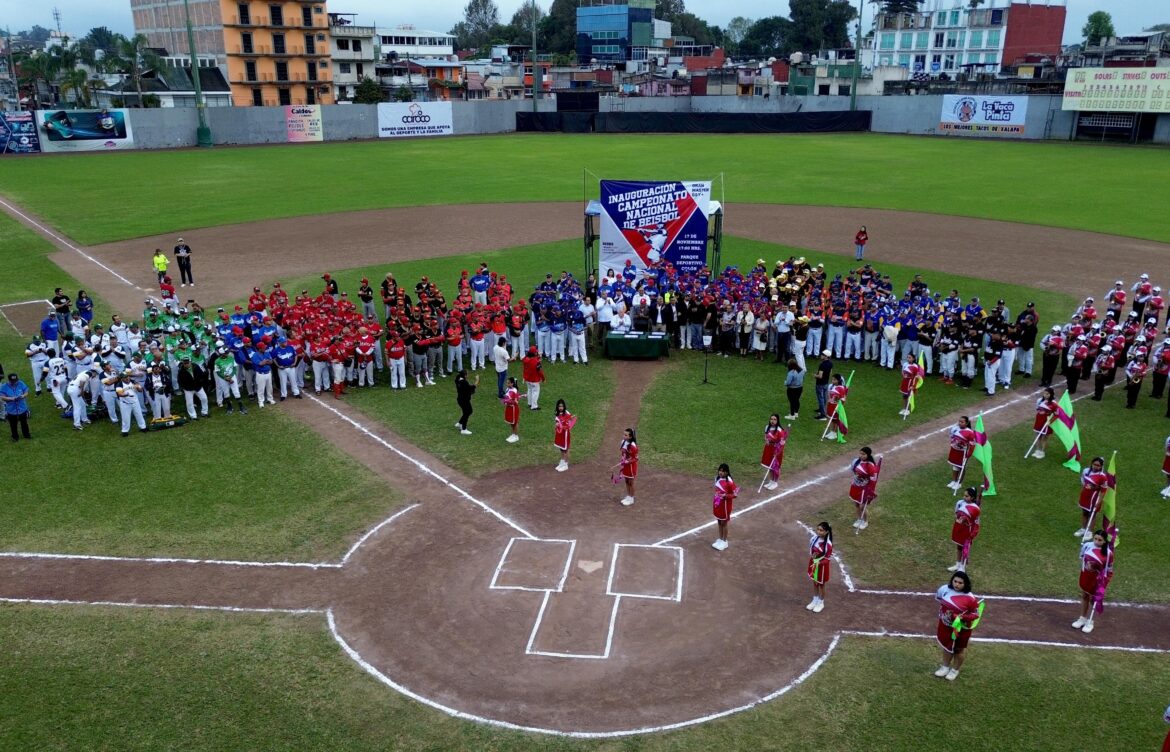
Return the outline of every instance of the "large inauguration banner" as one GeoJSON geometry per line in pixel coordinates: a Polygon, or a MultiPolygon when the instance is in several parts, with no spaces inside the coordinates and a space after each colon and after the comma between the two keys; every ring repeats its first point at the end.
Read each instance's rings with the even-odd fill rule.
{"type": "Polygon", "coordinates": [[[681,271],[696,272],[706,263],[706,247],[708,235],[708,212],[711,189],[711,181],[619,181],[601,180],[600,185],[600,202],[602,206],[599,261],[601,276],[611,268],[620,273],[627,259],[640,270],[657,261],[668,261],[681,271]]]}
{"type": "Polygon", "coordinates": [[[134,148],[132,130],[126,109],[111,109],[107,110],[42,110],[35,113],[41,130],[41,150],[46,153],[76,151],[122,150],[134,148]]]}
{"type": "Polygon", "coordinates": [[[453,135],[453,110],[451,102],[412,102],[410,103],[382,103],[377,105],[379,138],[448,135],[453,135]]]}
{"type": "Polygon", "coordinates": [[[944,95],[939,130],[945,132],[967,132],[1009,136],[1020,136],[1024,134],[1028,102],[1028,96],[944,95]]]}

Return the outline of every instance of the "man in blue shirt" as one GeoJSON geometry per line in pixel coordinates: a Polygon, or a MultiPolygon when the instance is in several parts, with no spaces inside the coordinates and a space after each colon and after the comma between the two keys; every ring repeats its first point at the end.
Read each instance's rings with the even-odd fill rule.
{"type": "Polygon", "coordinates": [[[60,336],[60,325],[55,312],[51,311],[41,323],[40,328],[40,336],[43,341],[51,345],[55,345],[59,342],[60,336]]]}
{"type": "Polygon", "coordinates": [[[28,393],[28,388],[15,373],[9,373],[5,383],[0,386],[0,400],[4,405],[4,412],[10,426],[11,434],[11,439],[14,443],[19,440],[21,433],[25,439],[31,439],[28,423],[29,411],[26,398],[28,393]],[[18,434],[18,423],[20,428],[20,434],[18,434]]]}
{"type": "Polygon", "coordinates": [[[473,302],[485,305],[487,304],[487,292],[491,284],[491,278],[486,267],[481,267],[471,279],[470,284],[473,295],[473,302]]]}
{"type": "Polygon", "coordinates": [[[290,387],[294,397],[300,400],[301,396],[295,376],[298,357],[297,350],[282,336],[272,354],[278,369],[280,380],[280,401],[285,401],[290,387]]]}
{"type": "Polygon", "coordinates": [[[257,343],[255,348],[250,357],[251,364],[254,370],[255,386],[259,407],[263,408],[266,400],[270,403],[275,402],[273,397],[272,376],[273,358],[267,351],[267,345],[262,341],[257,343]]]}

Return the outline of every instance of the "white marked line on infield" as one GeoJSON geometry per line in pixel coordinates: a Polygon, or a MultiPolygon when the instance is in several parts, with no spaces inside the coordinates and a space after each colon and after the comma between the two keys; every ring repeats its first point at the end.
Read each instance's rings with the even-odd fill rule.
{"type": "Polygon", "coordinates": [[[618,597],[626,597],[681,602],[684,578],[685,551],[680,547],[676,546],[616,543],[613,547],[610,570],[608,574],[606,589],[606,595],[618,597]],[[613,581],[616,573],[620,550],[624,548],[643,548],[655,550],[671,550],[676,553],[677,563],[675,574],[675,586],[673,595],[663,595],[621,592],[613,590],[613,581]]]}
{"type": "Polygon", "coordinates": [[[21,331],[2,309],[9,307],[14,307],[26,305],[43,304],[50,306],[50,310],[52,310],[52,302],[46,299],[44,300],[34,300],[11,303],[0,305],[0,314],[8,323],[17,334],[22,337],[31,336],[31,334],[38,334],[39,331],[27,334],[21,331]]]}
{"type": "Polygon", "coordinates": [[[106,271],[125,284],[137,290],[139,287],[111,268],[63,238],[52,230],[26,214],[14,205],[0,198],[0,205],[4,206],[8,211],[20,217],[43,234],[53,239],[58,243],[80,255],[84,258],[106,271]]]}
{"type": "MultiPolygon", "coordinates": [[[[980,598],[989,600],[1012,601],[1031,603],[1046,603],[1070,605],[1081,605],[1081,599],[1073,599],[1053,597],[1006,595],[994,595],[980,594],[980,598]]],[[[861,594],[884,596],[928,597],[933,599],[936,594],[932,592],[920,591],[873,589],[860,588],[852,591],[861,594]]],[[[1166,607],[1156,604],[1151,604],[1114,601],[1110,601],[1109,605],[1115,607],[1158,610],[1166,607]]]]}
{"type": "Polygon", "coordinates": [[[507,544],[493,573],[489,588],[495,590],[516,590],[530,592],[562,592],[571,568],[571,563],[575,552],[576,540],[511,537],[507,544]],[[511,585],[498,585],[498,578],[505,570],[508,555],[518,540],[532,543],[549,544],[567,544],[568,548],[560,577],[555,587],[545,588],[511,585]]]}
{"type": "Polygon", "coordinates": [[[322,408],[330,412],[372,440],[415,466],[418,470],[443,484],[462,497],[495,517],[527,538],[537,537],[509,518],[491,507],[434,470],[426,464],[405,453],[382,438],[361,423],[313,395],[308,393],[307,398],[322,408]]]}
{"type": "Polygon", "coordinates": [[[621,595],[614,597],[610,613],[604,650],[601,654],[569,653],[565,652],[534,650],[533,646],[540,628],[547,606],[553,591],[545,591],[544,595],[531,631],[525,651],[526,655],[535,655],[558,658],[604,660],[610,658],[617,614],[622,599],[621,595]]]}
{"type": "Polygon", "coordinates": [[[204,559],[169,557],[126,557],[98,555],[24,552],[0,552],[0,558],[94,561],[168,564],[214,565],[259,568],[281,568],[338,569],[345,565],[352,556],[369,538],[404,514],[421,505],[416,503],[397,511],[362,535],[350,548],[339,562],[293,562],[279,561],[271,562],[218,559],[204,559]]]}
{"type": "Polygon", "coordinates": [[[161,609],[176,609],[241,613],[282,614],[292,614],[296,615],[325,613],[323,609],[307,608],[299,609],[285,608],[243,607],[207,605],[197,604],[162,604],[138,602],[95,601],[23,598],[0,597],[0,603],[35,605],[65,605],[98,606],[161,609]]]}
{"type": "MultiPolygon", "coordinates": [[[[1123,652],[1163,654],[1170,654],[1170,650],[1154,648],[1108,645],[1100,645],[1053,641],[986,637],[971,636],[971,642],[977,642],[995,644],[1003,644],[1084,649],[1123,652]]],[[[872,637],[886,637],[924,639],[935,640],[937,635],[899,632],[843,630],[840,634],[855,636],[872,637]]]]}
{"type": "MultiPolygon", "coordinates": [[[[848,569],[840,555],[835,549],[832,558],[837,563],[840,570],[842,578],[848,592],[852,593],[857,592],[848,569]]],[[[804,522],[796,519],[796,524],[805,530],[810,536],[815,534],[815,530],[804,522]]]]}

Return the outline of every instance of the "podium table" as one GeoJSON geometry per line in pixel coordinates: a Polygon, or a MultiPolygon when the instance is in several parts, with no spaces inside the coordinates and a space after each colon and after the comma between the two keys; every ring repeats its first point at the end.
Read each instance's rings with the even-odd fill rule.
{"type": "Polygon", "coordinates": [[[664,356],[669,357],[669,337],[664,333],[660,336],[653,336],[643,332],[626,334],[612,333],[607,335],[604,345],[604,351],[607,357],[626,359],[656,359],[664,356]]]}

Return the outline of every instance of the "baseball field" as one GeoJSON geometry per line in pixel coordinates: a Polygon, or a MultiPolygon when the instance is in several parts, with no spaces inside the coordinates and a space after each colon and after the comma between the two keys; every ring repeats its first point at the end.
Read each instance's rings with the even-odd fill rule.
{"type": "MultiPolygon", "coordinates": [[[[458,434],[453,387],[360,390],[342,400],[311,398],[124,439],[109,425],[74,433],[45,396],[31,399],[33,439],[5,446],[0,458],[0,747],[7,749],[805,749],[1154,750],[1170,693],[1170,503],[1161,497],[1167,404],[1145,396],[1128,411],[1120,387],[1075,403],[1086,457],[1117,453],[1120,542],[1106,606],[1092,635],[1068,629],[1078,612],[1077,476],[1056,457],[1026,459],[1038,380],[1022,379],[993,398],[929,379],[909,420],[899,417],[898,374],[859,364],[850,395],[849,443],[819,441],[822,422],[795,420],[778,491],[757,492],[762,427],[771,412],[784,413],[782,366],[679,352],[660,362],[611,361],[591,350],[589,365],[548,364],[544,412],[523,415],[521,443],[507,445],[490,366],[475,404],[473,436],[458,434]],[[988,606],[959,681],[938,681],[934,594],[954,556],[946,433],[958,415],[982,413],[994,450],[998,494],[987,501],[969,573],[988,606]],[[852,535],[847,464],[863,444],[884,455],[882,491],[865,534],[852,535]],[[824,613],[807,613],[807,525],[834,524],[838,557],[824,613]],[[710,477],[727,461],[743,487],[727,551],[711,550],[710,477]],[[638,505],[624,509],[609,474],[623,427],[636,425],[642,452],[638,505]],[[549,407],[560,396],[580,418],[569,472],[556,473],[549,407]]],[[[483,261],[526,292],[549,272],[582,274],[581,209],[601,179],[711,179],[726,212],[723,263],[743,268],[800,254],[838,274],[852,266],[852,233],[864,223],[872,236],[866,258],[901,287],[920,272],[933,289],[1007,302],[1013,312],[1034,301],[1042,328],[1065,322],[1081,300],[1145,272],[1162,285],[1170,252],[1165,149],[876,136],[515,136],[4,159],[0,172],[0,363],[31,383],[23,352],[57,286],[97,298],[97,319],[141,317],[144,297],[156,293],[149,256],[181,235],[193,246],[197,287],[183,293],[209,310],[243,301],[254,286],[318,291],[326,271],[346,290],[390,272],[409,285],[426,274],[444,287],[483,261]]]]}

